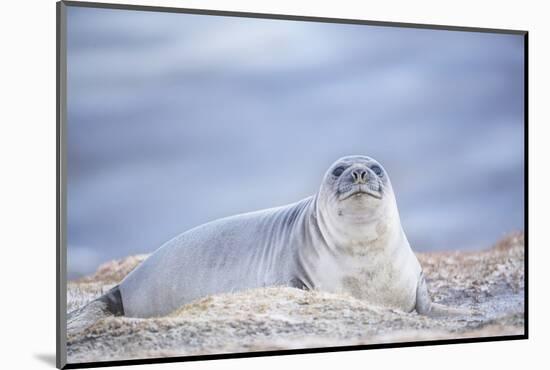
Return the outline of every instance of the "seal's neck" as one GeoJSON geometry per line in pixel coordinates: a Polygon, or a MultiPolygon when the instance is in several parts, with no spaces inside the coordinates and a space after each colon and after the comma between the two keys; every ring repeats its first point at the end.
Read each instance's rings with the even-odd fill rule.
{"type": "Polygon", "coordinates": [[[403,233],[395,200],[393,197],[377,206],[377,208],[369,211],[368,217],[358,217],[351,216],[347,217],[323,208],[316,202],[316,208],[315,212],[317,224],[325,242],[327,248],[334,253],[342,252],[347,253],[354,253],[354,251],[371,251],[390,252],[394,246],[400,245],[399,241],[403,237],[403,233]]]}

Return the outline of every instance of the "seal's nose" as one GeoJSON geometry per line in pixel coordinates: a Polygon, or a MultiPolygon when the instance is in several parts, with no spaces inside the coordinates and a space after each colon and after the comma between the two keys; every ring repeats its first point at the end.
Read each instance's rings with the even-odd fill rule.
{"type": "Polygon", "coordinates": [[[362,169],[354,169],[351,173],[351,175],[354,181],[354,183],[366,183],[368,178],[368,175],[366,170],[362,169]]]}

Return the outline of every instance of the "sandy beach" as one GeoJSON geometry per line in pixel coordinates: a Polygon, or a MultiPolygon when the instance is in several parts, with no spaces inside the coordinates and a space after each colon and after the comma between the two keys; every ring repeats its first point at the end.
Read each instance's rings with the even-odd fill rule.
{"type": "MultiPolygon", "coordinates": [[[[474,314],[464,317],[439,319],[373,306],[349,296],[281,287],[274,287],[210,296],[184,306],[165,317],[142,319],[119,317],[108,317],[83,330],[70,330],[67,336],[68,363],[241,352],[343,346],[378,343],[393,343],[442,339],[512,335],[524,334],[524,236],[521,231],[509,235],[483,251],[416,253],[425,273],[432,298],[435,302],[473,310],[474,314]]],[[[95,274],[68,283],[67,302],[68,312],[81,307],[115,285],[147,256],[141,255],[110,262],[99,267],[95,274]]]]}

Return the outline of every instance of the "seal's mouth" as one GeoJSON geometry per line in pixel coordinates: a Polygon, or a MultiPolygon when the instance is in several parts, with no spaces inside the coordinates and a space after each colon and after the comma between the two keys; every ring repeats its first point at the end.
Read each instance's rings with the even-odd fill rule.
{"type": "Polygon", "coordinates": [[[340,192],[339,200],[342,201],[350,198],[356,196],[358,197],[367,196],[373,197],[377,199],[382,199],[382,194],[379,183],[375,185],[367,184],[362,184],[358,185],[351,185],[346,189],[342,192],[340,192]]]}

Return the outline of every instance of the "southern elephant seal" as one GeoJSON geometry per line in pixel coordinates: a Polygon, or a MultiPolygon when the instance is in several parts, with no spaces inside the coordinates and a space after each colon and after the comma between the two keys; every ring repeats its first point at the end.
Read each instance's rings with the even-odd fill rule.
{"type": "Polygon", "coordinates": [[[94,302],[111,314],[135,317],[153,317],[167,314],[184,304],[208,295],[276,285],[348,294],[373,304],[409,312],[415,310],[421,314],[445,314],[457,311],[431,302],[419,262],[412,250],[402,228],[394,194],[388,174],[380,163],[367,156],[354,155],[338,159],[327,171],[317,194],[290,205],[224,218],[196,227],[168,241],[123,279],[120,284],[94,302]]]}

